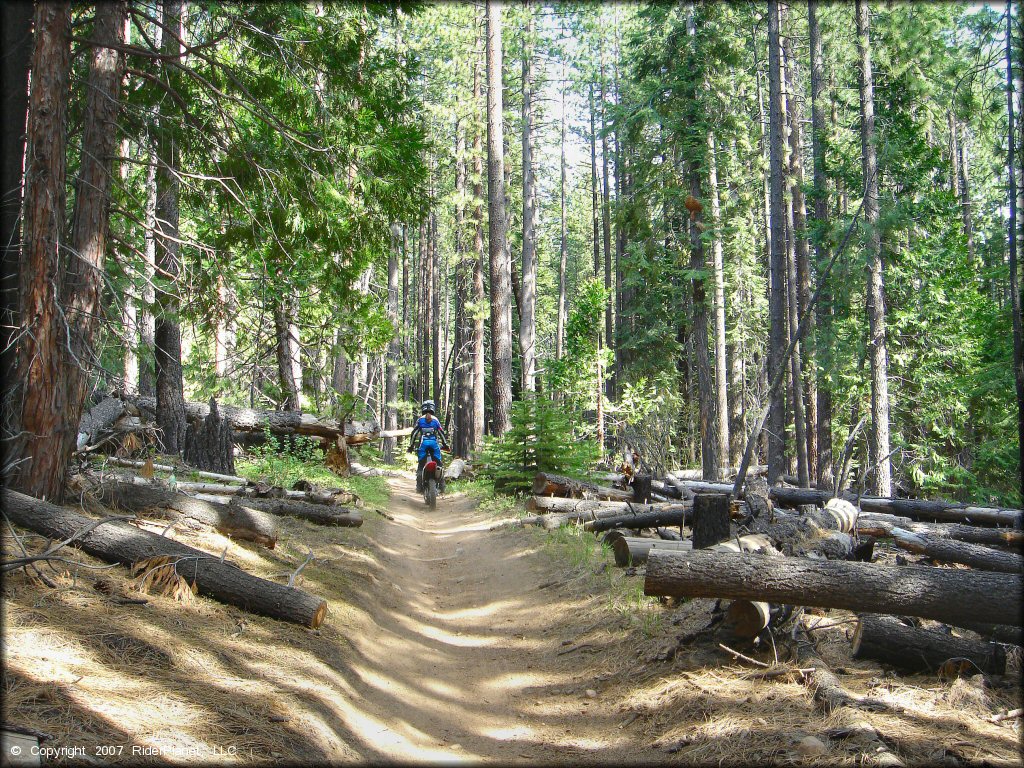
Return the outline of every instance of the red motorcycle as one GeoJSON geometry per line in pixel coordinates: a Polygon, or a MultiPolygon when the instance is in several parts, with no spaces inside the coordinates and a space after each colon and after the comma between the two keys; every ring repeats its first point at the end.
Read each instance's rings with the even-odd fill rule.
{"type": "Polygon", "coordinates": [[[427,457],[422,470],[422,484],[424,499],[429,508],[433,509],[436,508],[437,495],[439,489],[443,490],[444,484],[443,468],[440,462],[431,455],[427,457]]]}

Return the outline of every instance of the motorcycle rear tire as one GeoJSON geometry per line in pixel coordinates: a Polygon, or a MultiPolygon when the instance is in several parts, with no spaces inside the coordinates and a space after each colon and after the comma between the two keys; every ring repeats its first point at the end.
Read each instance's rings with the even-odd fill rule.
{"type": "Polygon", "coordinates": [[[436,508],[437,494],[437,483],[435,479],[431,478],[427,480],[427,482],[424,494],[426,502],[429,508],[433,509],[436,508]]]}

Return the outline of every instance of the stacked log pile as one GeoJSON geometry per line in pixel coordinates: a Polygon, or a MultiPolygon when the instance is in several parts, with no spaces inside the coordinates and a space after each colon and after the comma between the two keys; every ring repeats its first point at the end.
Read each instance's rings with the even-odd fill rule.
{"type": "Polygon", "coordinates": [[[728,600],[725,625],[739,638],[751,639],[778,618],[791,616],[795,607],[849,610],[858,614],[853,641],[854,657],[874,659],[908,671],[935,670],[952,657],[986,672],[1002,673],[1006,666],[1004,644],[1022,642],[1024,510],[937,501],[870,497],[780,486],[768,488],[763,481],[749,483],[741,499],[731,499],[732,484],[702,480],[691,473],[673,472],[649,484],[653,504],[622,498],[626,492],[604,484],[625,484],[626,478],[600,476],[601,484],[538,474],[528,508],[538,514],[523,521],[551,528],[572,523],[596,534],[605,533],[617,566],[643,569],[645,594],[663,597],[701,597],[728,600]],[[879,563],[878,542],[919,558],[915,563],[885,547],[879,563]],[[913,625],[922,619],[948,625],[945,631],[913,625]],[[670,542],[661,526],[676,526],[679,532],[670,542]],[[974,640],[960,635],[963,628],[988,639],[974,640]],[[744,544],[754,534],[762,540],[755,545],[744,544]],[[712,505],[716,512],[701,512],[712,505]]]}

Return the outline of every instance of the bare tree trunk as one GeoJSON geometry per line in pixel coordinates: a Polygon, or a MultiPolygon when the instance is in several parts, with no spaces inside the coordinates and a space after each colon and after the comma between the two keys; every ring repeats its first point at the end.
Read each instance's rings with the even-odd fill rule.
{"type": "MultiPolygon", "coordinates": [[[[825,119],[823,108],[824,88],[824,61],[821,36],[817,16],[818,0],[808,0],[808,25],[811,56],[812,136],[812,150],[814,166],[814,217],[818,230],[815,240],[816,261],[820,268],[830,259],[828,195],[824,147],[825,119]]],[[[831,388],[816,382],[816,417],[814,425],[817,447],[814,469],[817,483],[828,487],[833,484],[831,425],[832,413],[831,388]]],[[[828,329],[831,325],[831,297],[828,288],[829,283],[826,279],[822,283],[823,289],[821,299],[816,306],[816,324],[823,328],[822,338],[828,338],[828,329]]],[[[816,337],[808,353],[813,356],[812,380],[816,380],[816,373],[823,363],[816,337]]]]}
{"type": "MultiPolygon", "coordinates": [[[[284,410],[301,411],[299,383],[296,370],[299,366],[299,341],[297,337],[297,327],[295,322],[296,304],[289,287],[278,286],[272,298],[276,343],[276,355],[279,381],[284,397],[282,405],[284,410]]],[[[284,279],[281,274],[278,279],[284,279]]]]}
{"type": "Polygon", "coordinates": [[[1022,298],[1020,290],[1017,261],[1017,189],[1015,171],[1015,127],[1014,100],[1015,86],[1012,51],[1013,30],[1012,2],[1007,0],[1006,18],[1007,30],[1006,34],[1008,141],[1009,214],[1008,231],[1008,241],[1011,303],[1014,341],[1013,359],[1018,412],[1018,431],[1020,490],[1024,498],[1024,331],[1022,327],[1022,298]]]}
{"type": "Polygon", "coordinates": [[[442,404],[441,360],[442,354],[442,338],[440,330],[440,278],[441,272],[439,263],[437,225],[436,216],[432,211],[429,218],[430,242],[429,281],[430,300],[431,304],[429,311],[430,315],[428,326],[431,342],[432,361],[431,366],[431,395],[439,409],[442,404]]]}
{"type": "Polygon", "coordinates": [[[717,418],[717,453],[721,464],[727,463],[730,453],[730,441],[726,337],[726,323],[723,254],[721,231],[721,210],[718,179],[715,140],[713,132],[708,132],[708,167],[713,235],[712,239],[714,294],[715,395],[717,418]]]}
{"type": "Polygon", "coordinates": [[[486,0],[487,24],[487,84],[489,243],[491,286],[492,383],[493,394],[492,431],[497,437],[503,435],[509,427],[511,399],[511,366],[512,360],[511,337],[511,313],[510,264],[506,257],[505,207],[502,108],[502,39],[501,4],[495,0],[486,0]]]}
{"type": "MultiPolygon", "coordinates": [[[[789,234],[787,242],[787,304],[790,339],[795,338],[802,308],[799,295],[800,248],[805,266],[807,261],[806,240],[802,238],[805,227],[803,209],[803,197],[800,185],[802,181],[802,166],[799,157],[799,115],[796,109],[795,88],[796,77],[791,40],[787,36],[783,42],[786,113],[788,120],[788,163],[790,194],[786,199],[787,230],[789,234]]],[[[810,481],[805,405],[802,351],[803,343],[801,339],[795,344],[790,360],[790,372],[792,391],[791,399],[794,415],[795,448],[798,478],[801,487],[809,487],[810,481]]]]}
{"type": "MultiPolygon", "coordinates": [[[[21,227],[23,172],[26,144],[26,125],[28,106],[28,76],[32,53],[32,33],[33,5],[29,3],[3,3],[0,7],[0,33],[2,37],[3,129],[0,133],[2,140],[2,176],[0,180],[0,370],[13,371],[15,363],[15,337],[21,322],[19,310],[19,274],[22,254],[21,227]]],[[[16,418],[10,411],[14,404],[5,396],[1,397],[3,415],[0,420],[7,428],[16,418]]],[[[4,454],[7,434],[0,443],[0,456],[4,454]]],[[[0,468],[5,462],[0,458],[0,468]]]]}
{"type": "Polygon", "coordinates": [[[861,137],[865,191],[864,211],[868,235],[869,272],[867,301],[871,379],[871,409],[872,415],[869,439],[872,450],[874,468],[870,489],[876,495],[891,496],[891,476],[887,366],[886,319],[883,265],[879,227],[879,189],[876,153],[872,66],[870,48],[870,17],[867,0],[856,0],[857,42],[860,65],[861,137]]]}
{"type": "MultiPolygon", "coordinates": [[[[608,295],[605,308],[605,345],[611,349],[615,343],[612,306],[613,299],[611,269],[611,232],[609,154],[606,127],[606,117],[604,55],[603,38],[601,42],[600,85],[602,168],[602,225],[604,260],[604,285],[608,295]]],[[[605,372],[605,391],[607,399],[613,399],[615,383],[612,376],[605,372]]]]}
{"type": "MultiPolygon", "coordinates": [[[[115,153],[123,60],[116,47],[123,46],[128,8],[124,0],[97,5],[90,65],[79,174],[76,183],[75,203],[71,235],[72,249],[61,287],[64,316],[68,326],[68,345],[62,348],[70,358],[64,360],[65,411],[62,415],[68,425],[77,425],[81,418],[88,391],[90,369],[97,357],[96,342],[102,310],[102,295],[115,153]]],[[[77,431],[68,427],[64,431],[60,449],[62,461],[67,462],[76,448],[77,431]]]]}
{"type": "Polygon", "coordinates": [[[558,297],[556,327],[556,339],[555,360],[561,360],[563,355],[563,347],[567,315],[566,298],[566,274],[568,250],[566,197],[566,184],[567,174],[565,138],[566,134],[565,103],[565,82],[566,78],[565,67],[563,63],[563,86],[561,92],[560,151],[560,247],[558,282],[558,297]]]}
{"type": "Polygon", "coordinates": [[[68,3],[38,3],[34,17],[35,40],[32,56],[32,87],[29,99],[25,172],[22,258],[19,273],[21,338],[16,351],[15,374],[10,380],[21,387],[7,394],[12,397],[12,424],[4,424],[5,440],[11,440],[4,457],[5,485],[38,498],[61,499],[67,457],[61,451],[65,430],[77,430],[77,422],[66,422],[61,350],[66,329],[60,315],[55,277],[60,272],[59,249],[64,242],[67,108],[70,67],[70,11],[68,3]]]}
{"type": "MultiPolygon", "coordinates": [[[[164,452],[172,454],[181,452],[186,427],[183,389],[180,328],[178,324],[180,255],[179,232],[178,179],[179,149],[172,118],[166,111],[159,116],[157,147],[156,267],[166,279],[157,294],[159,313],[155,330],[157,420],[164,452]]],[[[178,32],[178,38],[183,38],[182,18],[185,5],[179,0],[166,0],[163,4],[163,22],[165,26],[178,32]]],[[[164,34],[161,50],[164,56],[174,59],[181,57],[180,43],[173,35],[164,34]]]]}
{"type": "Polygon", "coordinates": [[[524,33],[522,105],[523,222],[521,313],[519,335],[522,370],[522,389],[527,392],[535,392],[536,350],[536,306],[537,274],[535,217],[536,207],[536,182],[533,166],[533,151],[532,92],[534,85],[533,38],[535,25],[531,0],[524,0],[524,10],[527,15],[526,28],[524,33]]]}
{"type": "MultiPolygon", "coordinates": [[[[784,223],[783,174],[783,119],[779,0],[769,0],[768,11],[769,86],[770,244],[770,288],[769,305],[770,323],[767,378],[772,381],[784,363],[783,358],[786,331],[785,298],[786,251],[784,223]]],[[[768,482],[771,486],[780,480],[786,465],[784,390],[780,389],[771,396],[771,406],[768,422],[768,482]]]]}
{"type": "Polygon", "coordinates": [[[596,111],[594,97],[594,85],[590,82],[589,89],[590,133],[591,168],[592,208],[593,269],[595,278],[599,275],[601,262],[599,198],[600,194],[600,188],[598,182],[596,152],[596,111]]]}
{"type": "Polygon", "coordinates": [[[968,152],[965,131],[965,126],[961,125],[954,119],[952,125],[952,129],[958,157],[957,183],[961,209],[964,232],[967,243],[969,262],[973,267],[976,257],[976,252],[973,233],[972,210],[970,195],[968,160],[968,152]]]}
{"type": "Polygon", "coordinates": [[[473,415],[472,390],[473,386],[472,325],[471,308],[473,304],[473,266],[477,256],[466,248],[466,226],[465,203],[467,178],[466,167],[466,144],[465,127],[456,119],[455,128],[456,137],[455,146],[456,169],[455,188],[456,196],[455,225],[456,279],[455,348],[453,362],[455,369],[455,420],[452,435],[454,454],[465,457],[469,455],[473,415]]]}
{"type": "MultiPolygon", "coordinates": [[[[474,174],[473,196],[474,200],[473,281],[473,295],[475,308],[472,338],[473,360],[472,431],[469,443],[470,450],[476,450],[482,443],[486,423],[485,414],[485,323],[483,311],[485,296],[484,276],[486,258],[483,235],[484,198],[483,185],[483,135],[478,123],[474,120],[472,149],[474,174]]],[[[483,33],[484,27],[483,10],[481,7],[477,25],[477,50],[482,53],[473,61],[473,107],[476,114],[482,107],[482,81],[480,68],[484,58],[483,50],[483,33]]]]}

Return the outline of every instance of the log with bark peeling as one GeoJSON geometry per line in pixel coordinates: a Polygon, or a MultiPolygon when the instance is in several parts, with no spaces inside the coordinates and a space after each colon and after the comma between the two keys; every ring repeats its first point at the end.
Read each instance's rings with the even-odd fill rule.
{"type": "MultiPolygon", "coordinates": [[[[98,526],[73,543],[75,547],[103,561],[130,566],[142,560],[160,556],[177,558],[179,574],[195,585],[199,593],[255,613],[317,629],[322,623],[327,613],[327,602],[304,591],[254,576],[229,563],[221,561],[219,557],[125,523],[114,521],[98,526]]],[[[11,522],[54,540],[66,540],[95,521],[83,515],[4,488],[0,493],[3,509],[11,522]]]]}
{"type": "Polygon", "coordinates": [[[253,541],[271,549],[275,547],[278,536],[276,521],[271,517],[254,509],[229,505],[195,498],[168,488],[151,485],[141,485],[118,481],[107,481],[93,487],[93,492],[104,505],[138,513],[148,509],[163,509],[186,518],[200,522],[213,528],[224,535],[243,540],[253,541]]]}
{"type": "MultiPolygon", "coordinates": [[[[184,476],[193,476],[214,480],[223,483],[238,483],[244,485],[249,483],[249,479],[239,476],[196,470],[189,467],[182,467],[176,468],[170,465],[160,464],[152,464],[152,470],[168,473],[178,473],[184,476]]],[[[142,469],[148,464],[144,461],[123,459],[118,457],[106,456],[102,460],[106,463],[121,467],[142,469]]]]}
{"type": "Polygon", "coordinates": [[[908,626],[890,615],[863,614],[858,617],[858,624],[851,641],[853,657],[857,659],[867,658],[882,662],[908,672],[936,671],[948,660],[966,660],[983,673],[1002,675],[1006,673],[1006,653],[1000,644],[967,639],[933,630],[908,626]]]}
{"type": "Polygon", "coordinates": [[[552,496],[586,498],[592,498],[617,501],[626,501],[631,500],[633,496],[632,492],[601,486],[588,482],[562,476],[538,472],[533,481],[533,494],[540,496],[552,496]]]}
{"type": "Polygon", "coordinates": [[[655,549],[650,553],[645,580],[645,594],[685,597],[708,597],[750,600],[931,618],[956,625],[962,621],[1006,624],[1021,623],[1022,577],[1017,574],[999,574],[982,571],[943,569],[924,566],[889,566],[867,563],[783,557],[698,550],[688,553],[660,553],[655,549]]]}

